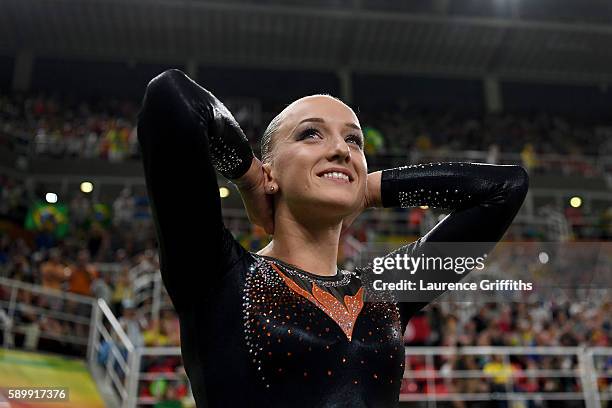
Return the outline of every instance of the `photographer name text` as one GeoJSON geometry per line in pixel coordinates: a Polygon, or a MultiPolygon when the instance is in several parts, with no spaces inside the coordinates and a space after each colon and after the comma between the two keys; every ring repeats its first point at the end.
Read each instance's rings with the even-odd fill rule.
{"type": "Polygon", "coordinates": [[[512,280],[508,279],[496,280],[483,280],[478,283],[474,282],[429,282],[421,279],[416,282],[410,280],[404,279],[397,282],[385,282],[382,280],[374,280],[373,285],[374,290],[381,291],[467,291],[475,291],[479,290],[488,291],[529,291],[533,290],[533,283],[520,280],[512,280]]]}

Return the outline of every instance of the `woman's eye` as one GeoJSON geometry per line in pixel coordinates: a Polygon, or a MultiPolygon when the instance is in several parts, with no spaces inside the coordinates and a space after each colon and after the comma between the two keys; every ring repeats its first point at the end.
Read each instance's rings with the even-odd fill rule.
{"type": "Polygon", "coordinates": [[[354,143],[361,148],[363,144],[362,140],[359,136],[355,135],[349,135],[346,140],[354,143]]]}
{"type": "Polygon", "coordinates": [[[314,128],[309,128],[300,133],[298,140],[301,140],[312,137],[312,136],[316,136],[320,137],[318,130],[314,128]]]}

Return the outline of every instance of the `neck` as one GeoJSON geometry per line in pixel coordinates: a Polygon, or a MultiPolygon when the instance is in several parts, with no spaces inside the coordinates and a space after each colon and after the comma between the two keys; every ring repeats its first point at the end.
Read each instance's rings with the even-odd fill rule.
{"type": "Polygon", "coordinates": [[[310,273],[325,276],[335,276],[337,272],[337,264],[338,248],[342,222],[321,222],[317,224],[301,222],[287,211],[278,211],[275,215],[274,238],[267,246],[260,250],[257,254],[274,257],[298,267],[310,273]]]}

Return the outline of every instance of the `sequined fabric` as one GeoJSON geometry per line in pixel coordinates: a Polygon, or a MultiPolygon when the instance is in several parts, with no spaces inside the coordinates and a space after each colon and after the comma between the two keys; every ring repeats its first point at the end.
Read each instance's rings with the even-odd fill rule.
{"type": "MultiPolygon", "coordinates": [[[[369,303],[364,305],[360,300],[363,294],[363,288],[359,282],[357,293],[344,295],[348,305],[343,314],[338,308],[344,308],[333,295],[313,284],[314,295],[302,288],[272,264],[257,255],[252,254],[257,260],[250,268],[246,280],[244,302],[245,341],[255,370],[263,388],[281,390],[300,384],[305,387],[315,384],[332,389],[349,387],[357,393],[360,385],[368,388],[373,394],[365,399],[392,404],[398,391],[404,363],[399,314],[396,305],[391,303],[369,303]]],[[[356,274],[353,280],[360,280],[356,274]]]]}
{"type": "Polygon", "coordinates": [[[148,112],[140,111],[141,117],[144,113],[162,115],[157,119],[165,125],[169,125],[162,116],[170,114],[181,118],[180,127],[189,127],[193,131],[195,126],[200,129],[193,140],[198,146],[191,146],[197,151],[207,150],[208,157],[214,168],[227,178],[236,179],[246,173],[250,166],[253,156],[248,140],[238,124],[226,107],[209,91],[200,86],[180,70],[173,69],[169,70],[152,79],[147,88],[145,99],[155,93],[149,100],[148,112]],[[174,100],[179,103],[166,102],[174,100]],[[174,109],[180,109],[179,113],[174,109]]]}
{"type": "Polygon", "coordinates": [[[440,162],[404,166],[383,170],[381,178],[381,190],[383,207],[415,207],[425,205],[432,208],[455,209],[465,208],[485,199],[490,199],[493,192],[498,193],[500,199],[514,188],[520,187],[526,191],[527,183],[527,176],[525,171],[518,166],[510,165],[494,165],[482,163],[440,162]]]}
{"type": "Polygon", "coordinates": [[[355,295],[345,295],[343,303],[330,294],[319,287],[316,282],[312,282],[312,293],[302,288],[279,270],[274,264],[270,264],[283,279],[287,286],[297,293],[303,296],[321,309],[338,324],[350,342],[355,322],[363,306],[363,287],[360,288],[355,295]]]}

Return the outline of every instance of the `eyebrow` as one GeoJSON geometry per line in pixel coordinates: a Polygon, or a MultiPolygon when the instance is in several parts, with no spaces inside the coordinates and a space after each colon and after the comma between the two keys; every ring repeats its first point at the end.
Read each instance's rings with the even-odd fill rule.
{"type": "MultiPolygon", "coordinates": [[[[325,120],[322,118],[306,118],[299,122],[298,125],[305,122],[310,122],[325,123],[325,120]]],[[[357,130],[362,131],[362,129],[354,123],[348,122],[344,124],[346,125],[345,126],[353,128],[357,130]]]]}

